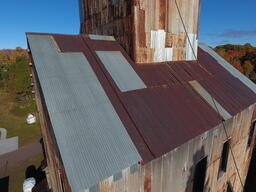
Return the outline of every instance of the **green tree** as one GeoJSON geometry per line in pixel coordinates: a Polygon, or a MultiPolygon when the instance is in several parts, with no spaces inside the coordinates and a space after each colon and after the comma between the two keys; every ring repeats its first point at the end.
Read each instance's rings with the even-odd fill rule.
{"type": "Polygon", "coordinates": [[[251,61],[247,60],[246,60],[243,65],[244,72],[247,77],[249,77],[250,73],[252,73],[254,69],[254,67],[251,61]]]}

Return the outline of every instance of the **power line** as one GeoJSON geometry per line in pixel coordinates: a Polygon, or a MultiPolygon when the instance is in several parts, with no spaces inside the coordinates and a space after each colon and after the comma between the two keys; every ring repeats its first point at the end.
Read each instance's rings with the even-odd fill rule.
{"type": "MultiPolygon", "coordinates": [[[[228,145],[230,149],[231,153],[234,163],[235,167],[239,177],[240,182],[243,188],[244,188],[244,184],[243,184],[241,176],[239,172],[239,171],[235,158],[232,147],[229,145],[228,145]]],[[[229,137],[224,123],[222,119],[221,123],[222,121],[222,126],[223,126],[226,137],[228,139],[229,137]]],[[[217,111],[220,117],[220,113],[218,109],[215,101],[211,95],[212,100],[217,111]]]]}
{"type": "Polygon", "coordinates": [[[192,43],[189,37],[185,24],[183,19],[181,15],[181,13],[176,0],[175,1],[175,2],[178,12],[180,18],[184,29],[186,35],[190,46],[192,50],[195,60],[197,60],[197,57],[194,49],[192,45],[192,43]]]}
{"type": "MultiPolygon", "coordinates": [[[[197,61],[197,59],[196,54],[189,37],[184,21],[181,15],[181,13],[179,7],[177,3],[177,0],[175,0],[176,7],[178,11],[179,16],[180,18],[185,32],[191,48],[194,56],[197,61]]],[[[242,188],[244,188],[244,185],[242,181],[241,175],[240,175],[238,167],[236,161],[233,151],[232,147],[229,145],[228,145],[230,149],[231,153],[234,163],[239,179],[239,180],[241,184],[242,188]]],[[[227,139],[229,138],[228,135],[225,125],[222,119],[222,125],[227,139]]],[[[220,113],[215,102],[213,97],[211,96],[213,95],[210,95],[212,99],[217,112],[220,117],[221,117],[220,113]]]]}

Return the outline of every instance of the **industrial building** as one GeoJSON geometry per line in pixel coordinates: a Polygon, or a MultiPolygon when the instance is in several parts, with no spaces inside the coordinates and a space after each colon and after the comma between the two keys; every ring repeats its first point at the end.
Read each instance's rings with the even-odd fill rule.
{"type": "Polygon", "coordinates": [[[45,170],[49,187],[52,191],[95,192],[213,192],[231,191],[243,192],[255,143],[254,124],[256,117],[255,105],[256,99],[256,86],[248,79],[207,46],[198,43],[198,31],[200,0],[187,1],[183,0],[114,0],[80,0],[81,35],[27,33],[28,44],[33,62],[33,76],[36,83],[36,95],[47,163],[45,170]]]}

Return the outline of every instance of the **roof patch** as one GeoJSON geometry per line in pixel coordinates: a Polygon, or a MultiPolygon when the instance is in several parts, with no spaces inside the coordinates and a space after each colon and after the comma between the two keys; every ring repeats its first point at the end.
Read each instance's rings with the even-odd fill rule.
{"type": "Polygon", "coordinates": [[[107,70],[108,71],[120,90],[124,92],[133,90],[146,88],[146,86],[144,83],[136,73],[132,67],[120,51],[96,51],[97,54],[101,61],[104,65],[107,70]]]}
{"type": "Polygon", "coordinates": [[[50,36],[32,35],[28,35],[28,39],[34,62],[35,69],[36,69],[50,119],[67,175],[72,191],[79,191],[90,188],[102,180],[107,178],[121,170],[128,167],[141,160],[140,156],[120,119],[86,58],[83,53],[61,53],[57,50],[53,40],[50,36]]]}
{"type": "Polygon", "coordinates": [[[193,81],[189,81],[190,84],[193,88],[207,103],[218,113],[223,117],[223,119],[227,120],[233,117],[232,116],[232,115],[227,112],[214,98],[210,95],[208,91],[203,88],[198,81],[194,80],[193,81]]]}
{"type": "Polygon", "coordinates": [[[111,41],[115,41],[115,38],[112,36],[98,35],[88,34],[90,35],[88,35],[90,39],[95,40],[104,40],[111,41]]]}

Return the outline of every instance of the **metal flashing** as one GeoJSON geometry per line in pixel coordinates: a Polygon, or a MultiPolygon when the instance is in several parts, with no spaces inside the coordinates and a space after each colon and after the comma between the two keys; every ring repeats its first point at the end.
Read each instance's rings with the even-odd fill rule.
{"type": "Polygon", "coordinates": [[[95,40],[104,40],[111,41],[115,41],[115,38],[113,36],[99,35],[90,34],[88,35],[90,39],[95,40]]]}
{"type": "Polygon", "coordinates": [[[207,103],[218,113],[223,117],[223,119],[227,120],[233,117],[232,116],[232,115],[227,112],[226,109],[225,109],[210,95],[208,91],[203,88],[198,81],[194,80],[193,81],[189,81],[189,83],[193,88],[207,103]]]}

